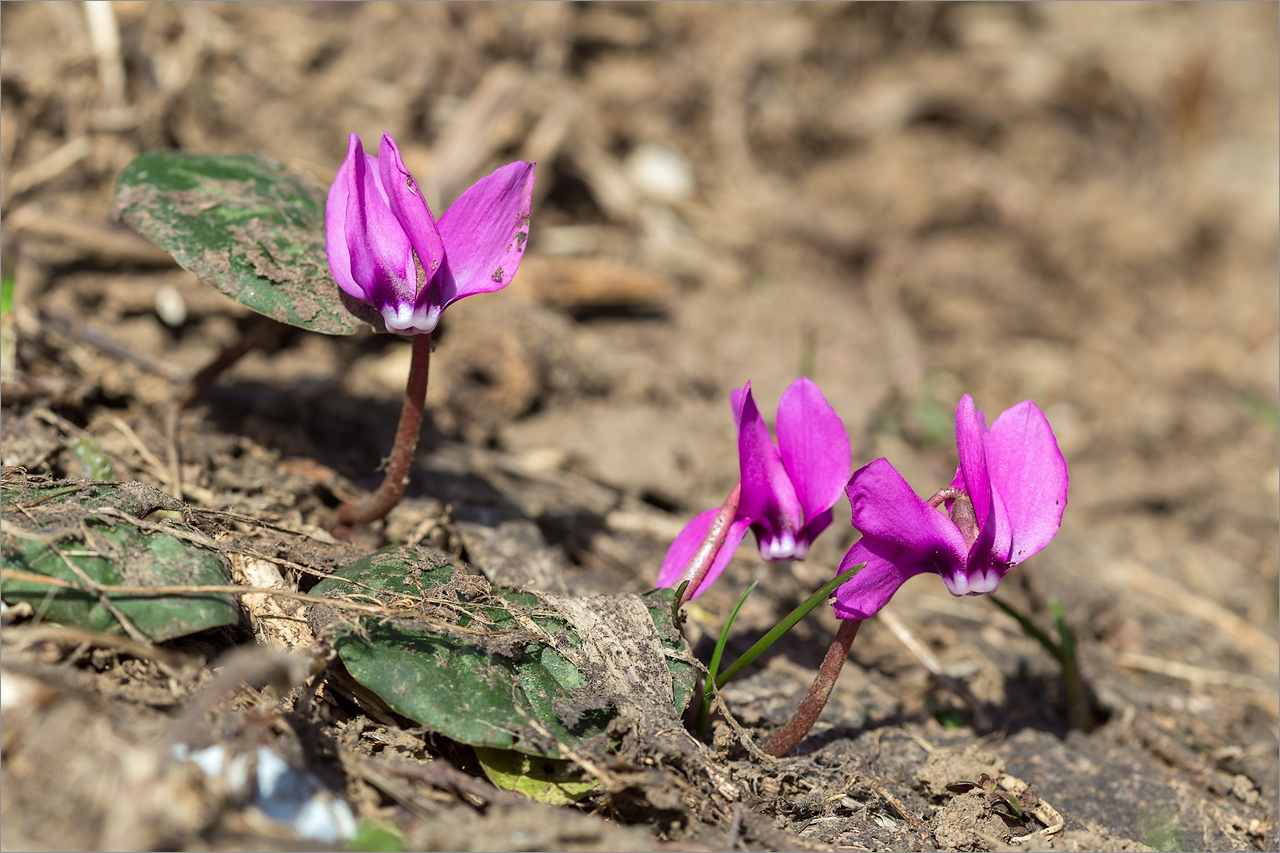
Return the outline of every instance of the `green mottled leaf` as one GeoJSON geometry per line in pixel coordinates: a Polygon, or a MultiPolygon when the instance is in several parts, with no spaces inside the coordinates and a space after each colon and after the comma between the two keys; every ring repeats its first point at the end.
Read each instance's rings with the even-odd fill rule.
{"type": "MultiPolygon", "coordinates": [[[[229,585],[229,574],[220,556],[163,531],[143,530],[123,520],[99,512],[108,507],[140,519],[154,512],[172,512],[181,508],[181,503],[141,483],[98,484],[62,481],[43,488],[6,481],[0,498],[5,520],[0,532],[0,557],[5,568],[54,577],[79,584],[84,583],[80,573],[101,586],[229,585]]],[[[157,642],[238,622],[238,607],[232,596],[203,594],[155,596],[108,594],[110,600],[142,633],[157,642]]],[[[0,582],[0,593],[8,603],[28,601],[44,620],[102,631],[122,631],[116,618],[97,594],[54,587],[32,581],[5,579],[0,582]]],[[[182,524],[170,524],[176,533],[193,531],[182,524]]]]}
{"type": "Polygon", "coordinates": [[[599,784],[595,779],[583,780],[569,761],[536,757],[513,751],[476,747],[474,751],[485,774],[495,786],[518,793],[535,800],[554,805],[563,805],[579,801],[599,784]]]}
{"type": "MultiPolygon", "coordinates": [[[[686,658],[690,657],[687,643],[674,618],[677,590],[673,588],[653,589],[642,596],[661,637],[663,647],[686,658]]],[[[697,673],[691,664],[669,657],[666,662],[672,678],[674,704],[678,712],[683,712],[694,693],[697,682],[697,673]]]]}
{"type": "Polygon", "coordinates": [[[266,155],[203,155],[161,150],[139,156],[126,166],[117,184],[115,203],[117,217],[173,255],[180,265],[246,307],[283,323],[327,334],[353,334],[363,322],[380,330],[384,328],[377,310],[342,293],[329,271],[324,243],[326,190],[310,177],[296,173],[266,155]]]}
{"type": "MultiPolygon", "coordinates": [[[[463,573],[437,552],[401,546],[378,552],[354,563],[315,586],[313,595],[379,600],[384,606],[403,608],[403,617],[362,617],[356,623],[339,621],[333,642],[350,674],[398,713],[458,741],[479,747],[506,750],[555,759],[564,758],[562,747],[579,748],[588,741],[608,742],[607,727],[619,712],[600,672],[584,672],[572,661],[584,658],[584,641],[556,608],[552,597],[545,600],[530,592],[491,587],[481,576],[463,573]]],[[[687,646],[670,621],[671,595],[654,594],[643,602],[663,645],[688,658],[687,646]]],[[[694,690],[694,672],[689,664],[666,659],[671,677],[674,714],[683,708],[694,690]]]]}

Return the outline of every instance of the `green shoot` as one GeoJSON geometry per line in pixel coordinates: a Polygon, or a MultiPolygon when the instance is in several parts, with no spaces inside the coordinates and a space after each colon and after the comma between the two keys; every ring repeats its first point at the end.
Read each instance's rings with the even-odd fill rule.
{"type": "Polygon", "coordinates": [[[679,611],[681,606],[684,601],[684,594],[690,582],[686,580],[680,584],[675,594],[671,612],[671,624],[679,629],[680,624],[679,611]]]}
{"type": "Polygon", "coordinates": [[[1061,668],[1066,693],[1069,725],[1088,731],[1092,724],[1082,679],[1079,671],[1074,633],[1067,623],[1060,602],[1056,599],[1050,599],[1049,603],[1054,619],[1058,640],[1054,639],[1022,613],[994,595],[988,595],[989,599],[999,608],[1017,621],[1025,633],[1037,641],[1058,663],[1061,668]]]}
{"type": "Polygon", "coordinates": [[[717,676],[720,664],[730,631],[741,609],[758,584],[758,581],[753,581],[741,597],[729,615],[723,627],[712,654],[708,668],[707,682],[700,698],[697,719],[697,730],[700,734],[705,734],[709,720],[710,708],[714,682],[717,676]]]}
{"type": "Polygon", "coordinates": [[[713,679],[717,688],[721,688],[816,607],[823,602],[841,585],[848,581],[864,564],[859,564],[835,577],[794,610],[726,670],[713,679]]]}
{"type": "Polygon", "coordinates": [[[0,262],[0,367],[7,378],[12,375],[16,367],[14,361],[16,353],[16,339],[12,327],[12,315],[15,303],[16,280],[15,276],[16,262],[16,254],[11,244],[4,247],[4,258],[0,262]]]}
{"type": "Polygon", "coordinates": [[[15,279],[10,271],[6,269],[5,273],[0,279],[0,316],[7,316],[13,311],[14,303],[15,279]]]}

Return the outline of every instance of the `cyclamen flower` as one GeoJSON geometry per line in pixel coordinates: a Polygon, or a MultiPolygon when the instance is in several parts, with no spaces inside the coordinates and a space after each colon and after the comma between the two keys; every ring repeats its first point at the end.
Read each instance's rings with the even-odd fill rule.
{"type": "Polygon", "coordinates": [[[929,571],[940,575],[952,595],[992,593],[1008,570],[1045,547],[1058,532],[1067,498],[1069,472],[1047,419],[1034,403],[1028,400],[1004,411],[988,430],[985,417],[966,394],[956,409],[956,435],[959,465],[951,485],[926,501],[919,498],[899,473],[882,457],[855,472],[846,489],[852,508],[852,525],[864,534],[841,562],[840,572],[863,562],[867,565],[836,591],[834,609],[841,619],[862,620],[878,612],[909,577],[929,571]],[[936,508],[945,501],[950,517],[936,508]]]}
{"type": "MultiPolygon", "coordinates": [[[[705,592],[726,567],[749,527],[755,533],[761,557],[767,561],[804,559],[811,544],[832,520],[832,509],[844,488],[851,464],[851,448],[844,426],[815,383],[802,377],[790,384],[780,399],[776,424],[777,440],[776,446],[751,394],[750,383],[731,394],[737,427],[741,481],[739,505],[722,545],[704,579],[690,598],[705,592]]],[[[665,557],[656,585],[660,588],[675,585],[703,541],[718,511],[713,509],[694,517],[676,538],[665,557]]]]}
{"type": "Polygon", "coordinates": [[[339,168],[329,192],[326,207],[326,249],[332,274],[344,292],[379,309],[388,332],[408,335],[431,333],[445,307],[466,296],[503,289],[513,278],[526,246],[535,165],[520,160],[502,167],[473,185],[436,221],[404,163],[393,139],[384,132],[377,158],[364,153],[357,134],[350,135],[348,155],[339,168]]]}

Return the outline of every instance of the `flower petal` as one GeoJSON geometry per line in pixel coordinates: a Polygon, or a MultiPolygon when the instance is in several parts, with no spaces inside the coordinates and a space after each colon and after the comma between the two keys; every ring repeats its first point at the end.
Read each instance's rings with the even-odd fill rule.
{"type": "Polygon", "coordinates": [[[991,480],[1008,513],[1012,544],[1008,559],[1011,564],[1017,564],[1045,547],[1058,532],[1066,503],[1069,483],[1067,466],[1048,421],[1036,404],[1029,400],[1007,410],[999,416],[986,436],[987,464],[991,480]]]}
{"type": "MultiPolygon", "coordinates": [[[[686,568],[705,539],[719,508],[713,508],[694,517],[678,535],[665,556],[655,587],[664,588],[678,585],[686,568]]],[[[739,515],[730,524],[723,543],[703,581],[690,597],[696,597],[705,592],[724,571],[744,537],[749,525],[749,520],[739,515]]]]}
{"type": "Polygon", "coordinates": [[[848,483],[852,457],[849,439],[843,423],[814,382],[802,376],[793,382],[783,394],[779,404],[776,428],[781,459],[797,494],[806,522],[819,516],[834,506],[848,483]]]}
{"type": "Polygon", "coordinates": [[[352,277],[350,252],[347,242],[346,222],[348,198],[350,194],[352,165],[357,157],[365,158],[358,136],[353,132],[349,138],[348,154],[340,166],[330,187],[326,203],[326,251],[331,271],[340,288],[352,296],[363,301],[369,300],[364,290],[352,277]]]}
{"type": "MultiPolygon", "coordinates": [[[[984,577],[988,576],[993,566],[1005,566],[1010,539],[1007,514],[995,512],[985,444],[987,431],[985,415],[976,407],[972,398],[967,393],[956,407],[956,442],[960,462],[959,470],[965,492],[971,500],[978,527],[977,536],[969,549],[966,565],[967,574],[984,577]]],[[[953,594],[965,594],[969,591],[970,579],[956,576],[948,580],[948,585],[953,594]]]]}
{"type": "Polygon", "coordinates": [[[807,520],[798,535],[797,539],[811,545],[816,539],[829,525],[833,519],[833,511],[829,509],[807,520]]]}
{"type": "Polygon", "coordinates": [[[917,553],[899,545],[865,536],[849,550],[841,563],[838,572],[842,572],[860,563],[866,563],[850,580],[837,589],[834,595],[833,608],[838,618],[859,620],[869,618],[885,606],[900,586],[911,577],[929,571],[929,567],[921,562],[917,553]]]}
{"type": "Polygon", "coordinates": [[[988,523],[970,549],[963,571],[942,575],[950,592],[955,596],[993,592],[1010,567],[1011,533],[1007,511],[999,493],[992,488],[992,505],[988,523]]]}
{"type": "Polygon", "coordinates": [[[381,141],[378,160],[380,181],[392,212],[405,232],[422,265],[427,280],[416,283],[421,286],[429,281],[441,264],[445,249],[432,214],[413,177],[404,164],[396,143],[385,131],[381,141]]]}
{"type": "Polygon", "coordinates": [[[738,512],[756,525],[763,556],[770,540],[789,534],[793,540],[802,525],[802,510],[793,485],[782,462],[781,457],[757,408],[748,383],[743,390],[738,436],[741,485],[741,495],[738,512]]]}
{"type": "Polygon", "coordinates": [[[736,388],[731,390],[731,406],[735,422],[735,427],[740,428],[741,422],[741,414],[746,395],[750,392],[750,382],[748,381],[745,387],[741,389],[736,388]]]}
{"type": "Polygon", "coordinates": [[[859,469],[853,475],[846,489],[852,508],[852,523],[863,535],[919,554],[940,573],[963,571],[968,551],[960,531],[949,518],[917,496],[899,472],[883,457],[859,469]]]}
{"type": "Polygon", "coordinates": [[[964,482],[964,489],[972,502],[979,529],[985,528],[991,507],[991,488],[987,470],[984,441],[987,430],[985,418],[976,408],[972,397],[966,393],[957,406],[955,417],[955,430],[960,472],[964,482]]]}
{"type": "Polygon", "coordinates": [[[444,305],[469,295],[499,290],[509,284],[523,256],[528,236],[535,164],[517,161],[500,168],[471,186],[441,217],[438,226],[447,253],[441,271],[441,293],[444,305]]]}
{"type": "Polygon", "coordinates": [[[388,321],[404,313],[411,312],[416,278],[411,245],[407,235],[390,209],[379,177],[376,158],[364,156],[349,157],[350,164],[345,224],[352,279],[364,290],[364,298],[380,310],[388,321]]]}

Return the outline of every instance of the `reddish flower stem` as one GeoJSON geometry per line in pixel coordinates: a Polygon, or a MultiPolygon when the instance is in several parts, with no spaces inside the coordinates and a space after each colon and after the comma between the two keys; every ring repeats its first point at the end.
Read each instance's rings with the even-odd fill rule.
{"type": "Polygon", "coordinates": [[[835,637],[825,656],[815,679],[792,719],[773,734],[763,747],[763,751],[772,756],[781,757],[790,751],[808,734],[826,703],[843,666],[862,620],[842,620],[835,637]]]}
{"type": "Polygon", "coordinates": [[[431,348],[431,334],[413,335],[411,362],[403,406],[393,448],[387,462],[384,480],[378,489],[357,502],[345,502],[337,508],[337,522],[340,527],[348,527],[357,523],[368,523],[382,518],[399,502],[407,485],[419,438],[424,413],[431,348]]]}
{"type": "Polygon", "coordinates": [[[724,542],[729,527],[737,511],[740,498],[741,482],[739,481],[732,489],[714,518],[706,536],[682,574],[676,585],[687,579],[689,583],[682,597],[681,603],[690,600],[705,578],[724,542]]]}

